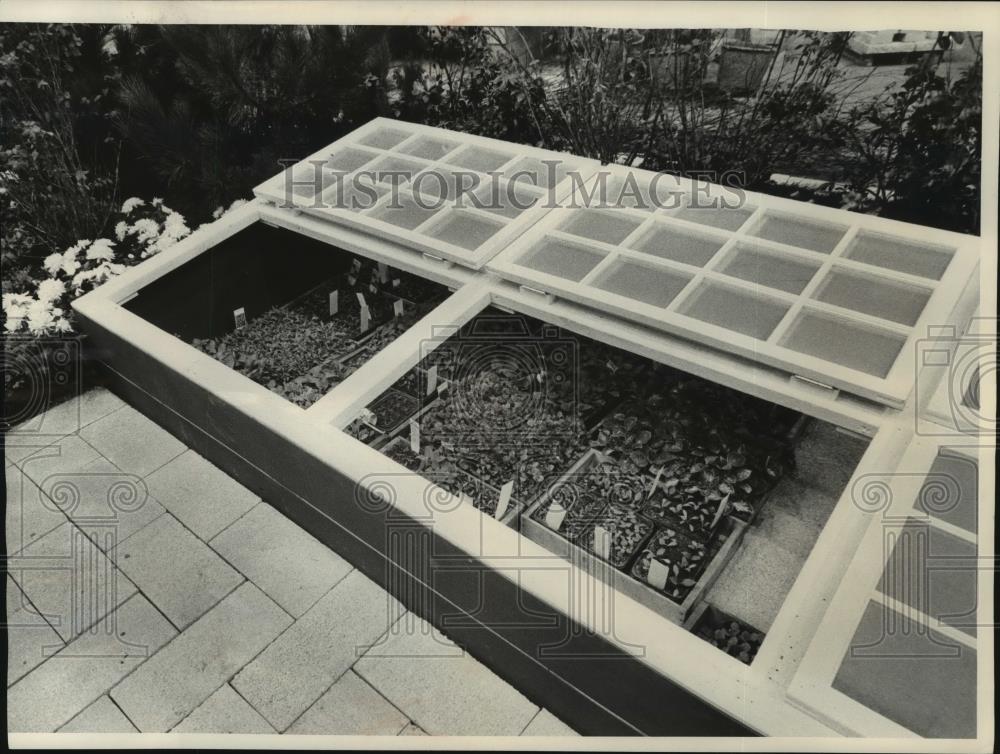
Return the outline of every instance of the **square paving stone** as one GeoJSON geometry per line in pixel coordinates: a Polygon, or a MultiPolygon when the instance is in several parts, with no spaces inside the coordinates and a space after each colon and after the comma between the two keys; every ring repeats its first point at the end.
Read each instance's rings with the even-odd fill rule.
{"type": "Polygon", "coordinates": [[[20,461],[18,465],[24,473],[50,496],[58,495],[58,487],[74,480],[72,475],[80,469],[101,457],[100,453],[77,435],[69,435],[33,453],[20,461]]]}
{"type": "Polygon", "coordinates": [[[68,641],[92,626],[135,592],[136,585],[111,562],[84,531],[68,522],[32,543],[7,563],[11,575],[39,612],[44,616],[63,640],[68,641]]]}
{"type": "Polygon", "coordinates": [[[164,514],[119,545],[111,555],[120,568],[136,583],[143,592],[168,618],[178,628],[183,629],[195,621],[220,601],[243,581],[243,577],[208,546],[186,529],[171,514],[164,514]]]}
{"type": "Polygon", "coordinates": [[[148,475],[182,453],[186,448],[182,443],[156,424],[128,405],[84,427],[78,434],[124,472],[144,477],[148,475]]]}
{"type": "Polygon", "coordinates": [[[227,684],[224,684],[170,732],[177,733],[236,734],[275,734],[274,730],[261,715],[257,712],[227,684]]]}
{"type": "Polygon", "coordinates": [[[355,671],[412,720],[431,735],[519,735],[540,709],[468,654],[443,656],[442,649],[447,642],[423,620],[413,630],[391,633],[388,643],[380,648],[379,656],[365,656],[355,666],[355,671]]]}
{"type": "Polygon", "coordinates": [[[542,709],[529,724],[522,734],[525,736],[578,736],[577,733],[547,710],[542,709]]]}
{"type": "Polygon", "coordinates": [[[134,733],[139,732],[121,711],[111,700],[108,695],[102,696],[64,726],[59,729],[59,733],[134,733]]]}
{"type": "Polygon", "coordinates": [[[289,629],[233,679],[233,687],[278,730],[283,731],[323,694],[325,690],[356,662],[362,652],[387,631],[389,614],[398,610],[398,604],[383,590],[359,572],[353,571],[323,597],[289,629]]]}
{"type": "Polygon", "coordinates": [[[198,536],[207,541],[216,535],[260,502],[260,498],[193,451],[189,450],[171,461],[149,476],[147,480],[151,494],[198,536]]]}
{"type": "Polygon", "coordinates": [[[249,582],[246,582],[183,632],[172,642],[111,691],[111,697],[142,732],[164,732],[171,729],[187,716],[292,623],[292,619],[262,592],[249,582]]]}
{"type": "Polygon", "coordinates": [[[62,639],[37,612],[10,577],[6,578],[7,588],[7,610],[6,621],[8,670],[7,675],[7,686],[11,685],[39,665],[53,653],[63,646],[62,639]]]}
{"type": "Polygon", "coordinates": [[[33,442],[43,443],[77,432],[85,426],[121,408],[124,404],[119,398],[105,388],[94,388],[61,403],[11,429],[6,438],[11,447],[33,442]]]}
{"type": "Polygon", "coordinates": [[[177,633],[163,616],[141,595],[135,595],[118,610],[24,677],[8,690],[8,730],[12,732],[52,732],[70,720],[153,655],[177,633]]]}
{"type": "Polygon", "coordinates": [[[409,722],[406,717],[353,672],[349,670],[288,729],[288,734],[339,735],[398,735],[409,722]]]}
{"type": "Polygon", "coordinates": [[[266,503],[261,503],[210,541],[212,547],[294,617],[300,617],[320,598],[351,571],[352,566],[331,550],[266,503]]]}
{"type": "Polygon", "coordinates": [[[67,522],[66,517],[55,503],[40,491],[37,485],[18,468],[13,466],[6,470],[5,487],[6,491],[5,532],[7,555],[14,555],[43,536],[67,522]]]}

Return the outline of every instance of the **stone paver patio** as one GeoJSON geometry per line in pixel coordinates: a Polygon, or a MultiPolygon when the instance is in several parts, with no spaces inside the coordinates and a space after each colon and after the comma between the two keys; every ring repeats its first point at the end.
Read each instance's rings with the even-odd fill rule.
{"type": "Polygon", "coordinates": [[[548,711],[542,710],[419,618],[404,611],[384,590],[246,489],[105,389],[96,389],[7,434],[5,452],[7,510],[8,732],[140,732],[384,735],[576,735],[548,711]]]}

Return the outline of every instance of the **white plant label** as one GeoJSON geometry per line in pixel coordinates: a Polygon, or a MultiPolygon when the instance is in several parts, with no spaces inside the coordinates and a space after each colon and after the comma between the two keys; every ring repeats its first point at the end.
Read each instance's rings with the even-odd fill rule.
{"type": "Polygon", "coordinates": [[[666,586],[670,571],[668,566],[657,560],[651,558],[649,568],[647,575],[647,581],[650,585],[659,590],[664,590],[666,586]]]}
{"type": "Polygon", "coordinates": [[[397,299],[393,304],[394,317],[398,317],[403,316],[404,312],[404,303],[402,299],[397,299]]]}
{"type": "Polygon", "coordinates": [[[356,296],[358,301],[361,308],[368,308],[365,298],[363,293],[360,292],[356,292],[356,296]]]}
{"type": "Polygon", "coordinates": [[[499,498],[496,510],[494,516],[497,520],[500,520],[506,512],[512,495],[514,481],[510,480],[501,487],[499,493],[499,498]]]}
{"type": "Polygon", "coordinates": [[[662,465],[658,470],[651,484],[647,493],[647,497],[653,494],[656,489],[659,482],[662,476],[664,469],[662,465]]]}
{"type": "Polygon", "coordinates": [[[235,325],[235,329],[241,329],[247,325],[247,319],[244,306],[233,311],[235,325]]]}
{"type": "Polygon", "coordinates": [[[610,531],[601,526],[595,526],[593,533],[593,549],[598,556],[606,560],[610,560],[611,552],[611,544],[612,540],[610,531]]]}
{"type": "Polygon", "coordinates": [[[545,518],[545,523],[547,527],[555,531],[559,530],[567,513],[566,509],[558,503],[553,503],[547,512],[545,518]]]}
{"type": "Polygon", "coordinates": [[[379,262],[377,265],[378,273],[378,278],[380,282],[384,284],[388,281],[388,267],[386,263],[379,262]]]}
{"type": "Polygon", "coordinates": [[[410,419],[409,426],[410,424],[410,448],[413,453],[418,454],[420,453],[420,427],[419,422],[415,419],[410,419]]]}
{"type": "Polygon", "coordinates": [[[371,317],[370,312],[367,306],[362,306],[360,313],[360,331],[364,332],[368,330],[370,326],[371,317]]]}
{"type": "Polygon", "coordinates": [[[425,395],[432,395],[435,391],[438,384],[437,365],[432,365],[427,369],[426,374],[427,385],[425,395]]]}
{"type": "Polygon", "coordinates": [[[337,314],[339,310],[339,290],[333,290],[329,295],[329,313],[331,317],[337,314]]]}

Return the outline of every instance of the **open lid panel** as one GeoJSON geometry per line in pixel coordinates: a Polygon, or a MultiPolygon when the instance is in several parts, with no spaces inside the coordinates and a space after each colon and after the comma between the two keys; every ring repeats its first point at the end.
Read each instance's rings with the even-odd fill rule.
{"type": "Polygon", "coordinates": [[[908,449],[895,472],[867,474],[856,479],[852,492],[856,503],[873,519],[800,665],[789,690],[790,697],[822,716],[835,721],[851,735],[872,736],[917,735],[932,738],[974,738],[977,734],[977,646],[984,632],[977,619],[980,568],[992,568],[992,559],[980,559],[977,545],[979,504],[977,448],[946,448],[936,442],[918,438],[908,449]]]}
{"type": "Polygon", "coordinates": [[[944,323],[978,258],[980,239],[843,211],[617,166],[607,166],[574,192],[487,265],[492,272],[535,290],[556,295],[774,367],[825,386],[897,407],[909,396],[914,380],[913,345],[927,325],[944,323]]]}
{"type": "Polygon", "coordinates": [[[570,192],[573,182],[589,179],[599,166],[596,161],[458,132],[378,117],[254,189],[255,195],[284,207],[299,209],[335,223],[355,228],[440,259],[478,269],[546,213],[545,205],[551,205],[570,192]]]}

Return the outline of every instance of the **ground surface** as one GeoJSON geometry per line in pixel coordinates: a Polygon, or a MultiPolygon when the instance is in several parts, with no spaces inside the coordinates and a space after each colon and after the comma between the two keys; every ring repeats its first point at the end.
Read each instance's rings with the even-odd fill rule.
{"type": "Polygon", "coordinates": [[[97,390],[57,407],[6,437],[7,547],[11,556],[6,584],[9,628],[8,731],[349,734],[369,735],[576,735],[547,711],[542,710],[417,617],[404,611],[386,592],[264,502],[106,390],[97,390]]]}

